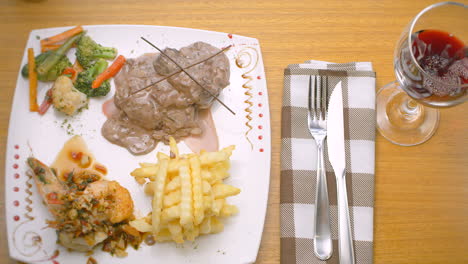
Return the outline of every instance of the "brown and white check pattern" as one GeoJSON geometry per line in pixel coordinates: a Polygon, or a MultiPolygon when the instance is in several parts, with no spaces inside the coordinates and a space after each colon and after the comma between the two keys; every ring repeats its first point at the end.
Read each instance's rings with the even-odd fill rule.
{"type": "Polygon", "coordinates": [[[343,94],[345,138],[347,170],[346,177],[350,210],[351,226],[354,243],[355,256],[357,264],[369,264],[373,262],[373,217],[374,195],[375,147],[375,74],[372,70],[371,63],[361,62],[338,64],[316,61],[309,61],[304,64],[294,64],[285,69],[282,115],[281,185],[280,207],[281,215],[281,264],[287,264],[326,263],[331,264],[338,264],[338,224],[336,182],[334,174],[325,149],[325,156],[331,215],[331,222],[333,245],[333,255],[328,261],[322,261],[315,257],[313,250],[314,206],[316,187],[316,145],[307,128],[307,103],[309,75],[327,75],[329,79],[329,95],[338,82],[342,81],[343,94]]]}

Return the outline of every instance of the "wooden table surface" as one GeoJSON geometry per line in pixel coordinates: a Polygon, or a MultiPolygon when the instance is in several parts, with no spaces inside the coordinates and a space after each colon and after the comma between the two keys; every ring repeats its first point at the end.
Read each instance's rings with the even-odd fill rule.
{"type": "MultiPolygon", "coordinates": [[[[233,33],[258,38],[262,48],[270,99],[272,121],[272,163],[270,193],[265,228],[257,263],[267,264],[280,263],[279,204],[280,172],[279,167],[281,110],[284,66],[291,63],[298,63],[311,59],[339,62],[360,61],[371,61],[377,74],[377,89],[394,79],[392,62],[394,46],[404,26],[422,9],[435,1],[412,1],[402,0],[382,1],[366,0],[342,1],[257,1],[247,0],[225,1],[188,1],[172,0],[168,1],[140,0],[131,1],[117,0],[112,1],[2,0],[0,4],[0,75],[2,95],[0,101],[0,171],[4,173],[5,149],[10,109],[18,71],[25,44],[30,30],[37,28],[78,25],[103,24],[141,24],[186,27],[233,33]]],[[[426,143],[415,147],[399,147],[388,142],[378,134],[376,145],[376,175],[374,235],[375,245],[374,251],[375,263],[468,263],[468,109],[468,103],[457,107],[441,111],[440,127],[432,139],[426,143]]],[[[16,263],[8,257],[5,228],[4,209],[4,190],[0,188],[0,263],[16,263]]],[[[4,184],[4,178],[0,177],[0,187],[4,184]]]]}

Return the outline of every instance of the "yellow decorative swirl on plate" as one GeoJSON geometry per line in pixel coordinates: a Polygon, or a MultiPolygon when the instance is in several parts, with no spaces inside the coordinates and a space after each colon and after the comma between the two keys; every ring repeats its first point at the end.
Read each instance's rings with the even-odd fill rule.
{"type": "Polygon", "coordinates": [[[27,187],[25,191],[27,193],[27,197],[25,199],[26,203],[26,210],[25,217],[30,220],[34,220],[34,217],[29,214],[32,212],[32,206],[31,208],[32,203],[31,196],[32,196],[32,192],[31,190],[32,186],[33,186],[31,182],[32,180],[32,175],[29,173],[27,173],[28,178],[26,182],[26,185],[27,187]]]}
{"type": "Polygon", "coordinates": [[[249,47],[245,47],[239,51],[236,57],[236,65],[241,69],[245,69],[245,71],[242,75],[242,77],[245,81],[242,86],[246,90],[244,94],[248,97],[244,102],[248,105],[244,110],[247,114],[245,116],[247,120],[245,124],[248,130],[245,133],[245,137],[253,150],[253,145],[248,135],[253,128],[251,124],[252,118],[252,109],[253,103],[251,100],[253,97],[252,91],[253,87],[251,83],[255,78],[248,74],[255,70],[258,64],[259,57],[258,52],[255,48],[249,47]]]}

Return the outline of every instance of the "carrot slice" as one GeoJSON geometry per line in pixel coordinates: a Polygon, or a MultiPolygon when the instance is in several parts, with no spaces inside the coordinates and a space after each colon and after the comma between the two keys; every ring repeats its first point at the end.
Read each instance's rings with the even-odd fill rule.
{"type": "Polygon", "coordinates": [[[116,59],[112,64],[112,65],[108,67],[105,71],[98,75],[94,81],[93,80],[92,87],[94,89],[100,87],[100,86],[104,81],[109,79],[118,73],[125,63],[126,60],[124,56],[120,55],[116,58],[116,59]]]}
{"type": "Polygon", "coordinates": [[[80,26],[78,26],[76,27],[61,33],[54,36],[48,37],[44,39],[41,40],[41,45],[42,47],[45,46],[57,43],[57,42],[62,41],[78,34],[82,32],[83,32],[83,28],[80,26]]]}
{"type": "Polygon", "coordinates": [[[74,65],[73,63],[72,69],[74,70],[74,74],[72,74],[72,78],[71,78],[73,82],[75,82],[77,78],[77,76],[80,72],[84,71],[83,67],[82,67],[78,61],[79,60],[75,60],[74,65]]]}
{"type": "Polygon", "coordinates": [[[29,74],[29,107],[31,112],[37,112],[39,107],[37,101],[37,74],[35,69],[35,67],[36,69],[34,52],[33,48],[29,48],[28,51],[28,58],[29,70],[28,68],[29,74]]]}
{"type": "Polygon", "coordinates": [[[62,73],[62,75],[70,75],[70,79],[73,81],[75,81],[76,77],[77,77],[77,73],[75,69],[71,67],[68,67],[67,69],[66,67],[62,73]]]}
{"type": "Polygon", "coordinates": [[[49,44],[51,45],[47,45],[41,46],[41,52],[46,52],[51,50],[55,50],[59,48],[62,45],[54,44],[49,44]]]}

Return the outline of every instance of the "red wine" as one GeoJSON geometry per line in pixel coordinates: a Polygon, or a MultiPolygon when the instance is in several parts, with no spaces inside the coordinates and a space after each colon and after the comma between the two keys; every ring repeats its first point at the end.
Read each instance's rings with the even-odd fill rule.
{"type": "Polygon", "coordinates": [[[420,93],[425,93],[429,96],[434,96],[439,97],[434,99],[439,100],[446,99],[451,100],[446,97],[455,97],[459,96],[465,92],[459,85],[468,83],[468,58],[466,53],[468,50],[463,41],[450,33],[438,30],[423,30],[414,34],[412,45],[413,53],[418,63],[427,74],[422,76],[422,89],[418,88],[420,93]]]}

